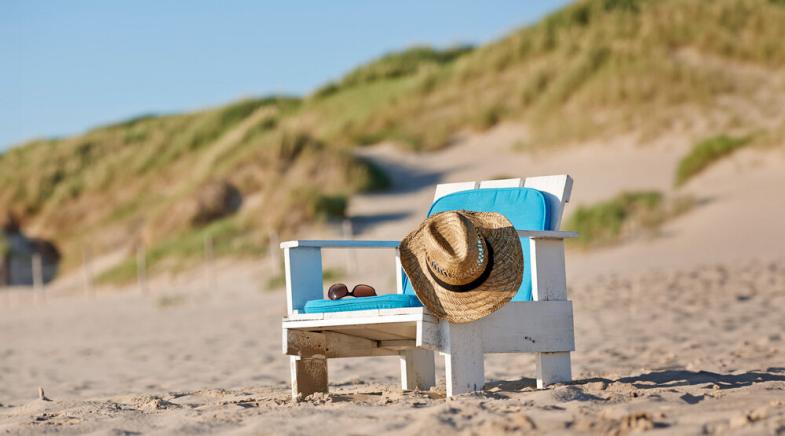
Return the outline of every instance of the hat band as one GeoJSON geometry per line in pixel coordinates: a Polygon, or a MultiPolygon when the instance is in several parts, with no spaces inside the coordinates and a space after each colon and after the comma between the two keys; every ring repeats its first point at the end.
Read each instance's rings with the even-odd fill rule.
{"type": "Polygon", "coordinates": [[[431,277],[437,284],[443,288],[453,292],[465,292],[470,291],[478,287],[488,279],[493,268],[493,262],[494,260],[492,246],[486,242],[487,254],[487,262],[484,270],[476,279],[469,283],[461,285],[455,285],[447,283],[439,279],[439,278],[431,268],[430,264],[426,261],[426,266],[431,277]]]}

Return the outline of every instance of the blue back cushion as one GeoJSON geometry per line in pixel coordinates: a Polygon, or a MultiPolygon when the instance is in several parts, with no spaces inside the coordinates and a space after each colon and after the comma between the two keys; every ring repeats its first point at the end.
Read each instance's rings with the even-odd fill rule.
{"type": "MultiPolygon", "coordinates": [[[[491,188],[457,192],[446,195],[433,203],[427,215],[429,217],[437,213],[452,210],[466,210],[478,212],[497,212],[507,217],[516,229],[527,230],[548,230],[550,219],[546,198],[542,192],[529,188],[491,188]]],[[[521,238],[524,260],[524,275],[521,286],[512,301],[532,301],[532,292],[529,238],[521,238]]],[[[415,294],[410,282],[405,277],[404,294],[415,294]]]]}

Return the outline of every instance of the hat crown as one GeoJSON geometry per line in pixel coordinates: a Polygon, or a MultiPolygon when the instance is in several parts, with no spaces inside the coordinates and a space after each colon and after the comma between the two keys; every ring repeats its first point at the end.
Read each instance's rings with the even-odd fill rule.
{"type": "Polygon", "coordinates": [[[488,262],[487,246],[485,240],[469,218],[458,212],[445,212],[437,216],[424,228],[425,244],[425,250],[430,273],[440,280],[451,285],[464,285],[472,282],[480,277],[485,270],[488,262]]]}

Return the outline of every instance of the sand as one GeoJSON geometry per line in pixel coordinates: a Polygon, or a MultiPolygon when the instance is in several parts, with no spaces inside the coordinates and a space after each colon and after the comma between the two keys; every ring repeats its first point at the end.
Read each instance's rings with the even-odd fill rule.
{"type": "MultiPolygon", "coordinates": [[[[569,296],[574,301],[577,350],[573,355],[574,382],[536,391],[532,355],[487,355],[485,391],[445,401],[441,358],[437,358],[438,387],[426,392],[400,393],[398,358],[337,359],[330,362],[330,395],[314,395],[299,403],[290,401],[287,358],[280,351],[280,320],[285,308],[282,290],[265,290],[263,285],[273,273],[270,262],[224,261],[215,266],[214,286],[206,279],[204,268],[151,281],[146,294],[133,287],[122,290],[102,289],[90,297],[79,291],[78,279],[65,280],[38,296],[27,290],[0,291],[0,433],[33,434],[44,432],[111,434],[225,432],[247,434],[492,434],[504,432],[622,434],[652,430],[670,434],[785,434],[785,256],[784,203],[779,187],[785,186],[785,159],[775,152],[742,152],[706,173],[684,188],[711,201],[666,226],[661,236],[588,253],[568,252],[569,296]],[[39,399],[39,385],[50,401],[39,399]]],[[[519,131],[507,125],[480,137],[471,137],[449,150],[426,156],[405,155],[384,146],[367,150],[394,170],[397,188],[389,194],[361,197],[351,205],[359,238],[398,238],[418,221],[430,200],[433,183],[516,174],[549,174],[566,167],[575,178],[574,205],[611,196],[621,189],[642,188],[671,189],[672,166],[687,143],[656,144],[649,148],[600,146],[535,156],[513,152],[510,147],[519,131]],[[480,145],[501,158],[493,166],[475,158],[480,145]]],[[[347,269],[347,282],[369,281],[389,290],[393,280],[390,254],[362,254],[350,257],[328,252],[326,266],[347,269]]]]}

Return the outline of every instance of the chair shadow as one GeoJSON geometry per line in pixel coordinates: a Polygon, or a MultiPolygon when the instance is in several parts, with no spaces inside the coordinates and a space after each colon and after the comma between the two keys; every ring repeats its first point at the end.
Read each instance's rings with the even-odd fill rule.
{"type": "MultiPolygon", "coordinates": [[[[596,382],[629,384],[638,389],[670,388],[711,384],[715,384],[720,389],[733,389],[750,386],[757,383],[776,381],[785,381],[785,367],[774,367],[761,371],[750,371],[739,374],[723,374],[706,371],[668,370],[657,371],[614,379],[598,377],[575,380],[565,384],[579,386],[596,382]]],[[[523,378],[512,381],[493,381],[486,383],[485,390],[492,392],[518,392],[528,389],[536,389],[536,380],[531,378],[523,378]]],[[[686,398],[685,401],[690,402],[694,398],[686,398]]]]}
{"type": "Polygon", "coordinates": [[[721,389],[732,389],[750,386],[757,383],[776,381],[785,381],[785,368],[769,368],[764,371],[750,371],[740,374],[723,374],[706,371],[670,370],[657,371],[630,377],[622,377],[616,381],[622,383],[628,383],[639,389],[664,388],[691,386],[713,383],[721,389]]]}

